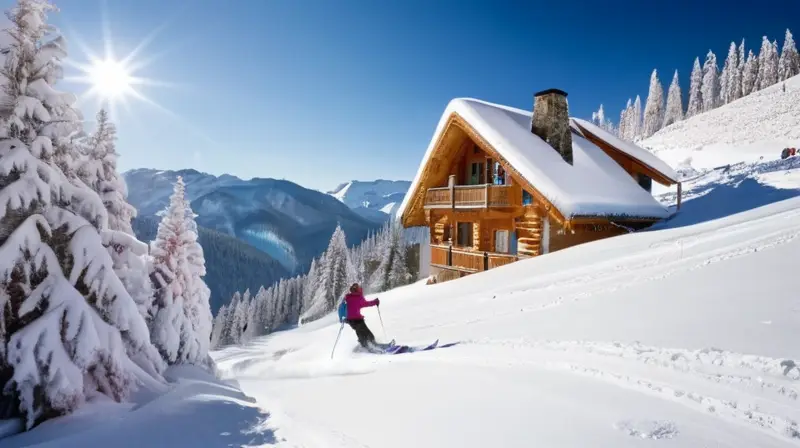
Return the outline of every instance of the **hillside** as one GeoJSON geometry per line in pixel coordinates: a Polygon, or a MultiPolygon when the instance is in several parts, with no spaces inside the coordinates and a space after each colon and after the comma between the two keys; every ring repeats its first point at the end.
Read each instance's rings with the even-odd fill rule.
{"type": "MultiPolygon", "coordinates": [[[[276,334],[245,347],[232,347],[214,354],[222,370],[270,413],[271,429],[290,446],[470,447],[587,446],[644,447],[658,439],[670,446],[761,447],[795,447],[800,439],[798,395],[800,388],[799,318],[795,278],[783,267],[795,265],[800,245],[800,197],[713,220],[650,231],[590,243],[438,285],[413,285],[381,295],[381,312],[387,335],[401,343],[424,344],[435,339],[458,345],[429,352],[383,357],[355,352],[355,335],[346,328],[330,361],[331,349],[339,328],[333,316],[299,329],[276,334]],[[396,431],[397,426],[415,431],[396,431]]],[[[385,338],[374,309],[365,312],[368,324],[381,340],[385,338]]],[[[690,218],[692,199],[681,217],[690,218]]]]}
{"type": "Polygon", "coordinates": [[[123,173],[130,191],[129,200],[140,212],[141,216],[153,216],[165,207],[172,190],[172,185],[178,175],[184,176],[187,194],[199,225],[235,237],[264,252],[277,261],[290,273],[304,272],[312,259],[324,251],[337,224],[341,225],[347,236],[348,244],[356,244],[382,224],[375,221],[364,218],[330,195],[307,189],[288,181],[256,178],[247,181],[228,175],[218,177],[193,170],[165,171],[139,169],[123,173]]]}
{"type": "MultiPolygon", "coordinates": [[[[224,381],[190,368],[169,370],[170,390],[137,394],[132,404],[92,403],[73,416],[48,422],[35,430],[2,441],[2,447],[43,446],[234,446],[405,447],[568,446],[648,447],[652,446],[793,447],[800,443],[800,346],[800,314],[793,268],[800,252],[800,197],[783,199],[800,193],[800,165],[794,160],[756,164],[732,164],[728,170],[712,170],[687,183],[690,195],[680,213],[656,229],[585,244],[446,283],[427,286],[422,282],[381,294],[381,320],[373,307],[365,310],[366,321],[381,341],[390,336],[401,343],[424,344],[436,339],[457,345],[429,352],[379,357],[356,352],[356,338],[349,328],[342,332],[331,361],[331,350],[340,327],[332,315],[297,329],[275,333],[243,347],[229,347],[214,354],[224,381]]],[[[18,430],[10,420],[0,425],[0,432],[18,430]]]]}
{"type": "Polygon", "coordinates": [[[379,179],[374,181],[352,181],[341,184],[328,193],[364,217],[384,223],[394,212],[402,201],[410,186],[410,181],[392,181],[379,179]]]}
{"type": "MultiPolygon", "coordinates": [[[[207,274],[204,278],[211,291],[210,304],[212,312],[216,313],[222,305],[228,303],[234,292],[249,289],[256,292],[261,285],[268,286],[282,278],[290,276],[288,272],[282,265],[265,253],[235,238],[213,230],[198,226],[199,240],[204,252],[207,274]]],[[[158,227],[159,219],[151,215],[133,219],[133,227],[137,238],[148,243],[155,237],[158,227]]]]}
{"type": "Polygon", "coordinates": [[[775,85],[710,111],[671,125],[639,143],[678,170],[689,171],[710,169],[728,163],[778,160],[784,147],[800,147],[800,75],[782,84],[775,85]]]}

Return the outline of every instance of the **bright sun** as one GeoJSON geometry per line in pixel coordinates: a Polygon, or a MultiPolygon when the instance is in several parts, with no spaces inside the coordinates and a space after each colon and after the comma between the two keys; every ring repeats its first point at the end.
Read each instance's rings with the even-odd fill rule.
{"type": "Polygon", "coordinates": [[[110,99],[115,99],[120,98],[131,91],[134,81],[123,64],[115,60],[108,59],[94,61],[88,71],[88,74],[94,89],[101,96],[110,99]]]}

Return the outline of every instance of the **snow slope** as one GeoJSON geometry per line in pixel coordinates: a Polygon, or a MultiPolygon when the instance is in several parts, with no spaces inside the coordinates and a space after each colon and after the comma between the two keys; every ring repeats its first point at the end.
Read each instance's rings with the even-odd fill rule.
{"type": "Polygon", "coordinates": [[[689,165],[698,170],[709,169],[732,162],[754,162],[762,159],[766,161],[779,159],[783,147],[800,147],[800,75],[785,81],[786,92],[781,84],[775,85],[713,110],[671,125],[639,143],[672,166],[679,167],[689,165]]]}
{"type": "Polygon", "coordinates": [[[726,197],[733,213],[742,198],[759,205],[752,196],[771,192],[748,187],[731,196],[713,196],[716,189],[744,188],[719,172],[695,183],[696,194],[663,229],[636,233],[579,246],[438,285],[415,284],[381,295],[381,311],[386,337],[374,308],[365,311],[367,322],[381,341],[391,336],[402,343],[421,344],[437,339],[460,344],[435,351],[382,357],[357,352],[354,333],[345,327],[332,361],[331,350],[339,328],[334,316],[259,340],[246,347],[231,347],[213,354],[224,374],[237,379],[245,392],[258,400],[276,419],[275,433],[289,446],[357,447],[502,447],[557,446],[650,447],[657,438],[660,446],[785,447],[800,445],[800,344],[800,303],[794,269],[800,249],[800,197],[800,193],[796,166],[750,166],[741,170],[746,179],[785,177],[785,196],[767,196],[760,207],[738,213],[697,214],[726,197]]]}
{"type": "MultiPolygon", "coordinates": [[[[30,447],[76,448],[97,447],[209,447],[232,446],[261,446],[278,442],[270,426],[270,416],[232,383],[222,382],[203,370],[193,367],[172,367],[164,374],[170,383],[166,390],[139,393],[133,403],[124,404],[110,403],[94,403],[69,416],[48,421],[31,431],[0,439],[0,448],[30,447]]],[[[14,422],[0,423],[0,429],[14,429],[14,422]]]]}

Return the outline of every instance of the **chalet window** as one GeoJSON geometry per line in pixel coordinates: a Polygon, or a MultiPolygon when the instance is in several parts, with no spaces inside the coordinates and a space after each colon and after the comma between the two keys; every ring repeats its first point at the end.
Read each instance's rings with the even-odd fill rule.
{"type": "Polygon", "coordinates": [[[465,247],[469,247],[473,245],[473,224],[469,222],[457,222],[457,246],[465,247]]]}
{"type": "Polygon", "coordinates": [[[499,253],[510,253],[509,236],[509,230],[495,230],[495,251],[499,253]]]}
{"type": "Polygon", "coordinates": [[[480,162],[473,162],[470,166],[469,185],[479,185],[485,183],[484,178],[484,163],[480,162]]]}
{"type": "Polygon", "coordinates": [[[639,173],[637,177],[637,181],[639,185],[647,191],[650,192],[652,191],[652,180],[649,176],[639,173]]]}
{"type": "Polygon", "coordinates": [[[498,185],[509,185],[507,175],[503,167],[497,162],[494,163],[493,178],[493,184],[498,185]]]}
{"type": "Polygon", "coordinates": [[[533,200],[531,194],[525,190],[523,190],[522,195],[522,204],[524,205],[528,205],[532,204],[533,200]]]}

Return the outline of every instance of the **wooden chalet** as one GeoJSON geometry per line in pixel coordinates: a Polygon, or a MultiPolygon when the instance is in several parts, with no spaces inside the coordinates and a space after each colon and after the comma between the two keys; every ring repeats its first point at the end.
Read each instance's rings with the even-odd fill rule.
{"type": "Polygon", "coordinates": [[[670,212],[652,197],[652,181],[668,186],[678,184],[680,207],[680,184],[671,168],[645,149],[621,140],[590,122],[569,117],[566,93],[555,88],[534,94],[534,113],[473,99],[454,99],[446,108],[408,193],[397,212],[404,227],[427,226],[430,230],[430,272],[440,281],[501,266],[523,258],[538,256],[579,244],[625,233],[631,229],[641,229],[669,216],[670,212]]]}

